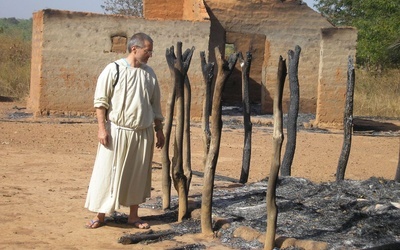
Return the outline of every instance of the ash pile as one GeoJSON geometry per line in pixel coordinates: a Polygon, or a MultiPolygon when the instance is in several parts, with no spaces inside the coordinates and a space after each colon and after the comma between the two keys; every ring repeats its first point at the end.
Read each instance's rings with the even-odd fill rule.
{"type": "MultiPolygon", "coordinates": [[[[400,183],[383,179],[373,178],[363,181],[346,180],[340,183],[333,182],[317,184],[301,178],[286,177],[279,180],[276,192],[276,201],[278,209],[277,234],[298,239],[328,242],[330,249],[365,249],[397,243],[396,249],[400,249],[400,183]]],[[[266,232],[266,200],[267,180],[231,190],[220,190],[215,192],[213,212],[219,216],[232,219],[232,227],[222,233],[222,241],[242,249],[240,245],[235,246],[235,241],[232,237],[233,230],[240,225],[248,226],[264,233],[266,232]]],[[[250,246],[243,246],[244,248],[253,247],[263,247],[255,242],[250,246]]]]}
{"type": "MultiPolygon", "coordinates": [[[[400,183],[388,180],[373,178],[363,181],[345,180],[339,183],[333,182],[317,184],[302,178],[286,177],[280,177],[277,185],[276,196],[276,201],[278,209],[277,235],[303,240],[319,241],[328,243],[328,249],[400,249],[400,183]]],[[[247,241],[233,235],[236,229],[243,226],[252,228],[265,235],[267,221],[266,196],[268,181],[264,181],[245,185],[230,185],[234,187],[215,187],[213,198],[213,216],[225,219],[230,222],[230,227],[219,227],[215,226],[219,233],[219,238],[224,245],[233,249],[263,249],[263,243],[257,240],[247,241]]],[[[189,219],[181,223],[176,223],[177,197],[172,197],[172,209],[158,218],[145,218],[150,220],[154,219],[161,220],[167,223],[172,223],[173,230],[181,235],[187,233],[201,233],[200,222],[193,219],[189,219]]],[[[196,195],[190,197],[200,208],[201,200],[201,195],[196,195]]],[[[157,198],[156,203],[151,203],[152,208],[161,209],[161,198],[157,198]]],[[[201,245],[190,249],[204,249],[201,245]]]]}

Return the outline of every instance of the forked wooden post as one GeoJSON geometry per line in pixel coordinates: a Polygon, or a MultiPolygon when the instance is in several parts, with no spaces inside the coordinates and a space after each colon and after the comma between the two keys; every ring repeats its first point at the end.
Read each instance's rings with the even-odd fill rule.
{"type": "Polygon", "coordinates": [[[211,120],[211,137],[210,146],[204,169],[204,182],[202,194],[201,213],[201,225],[202,233],[207,235],[209,234],[213,234],[212,219],[212,202],[214,182],[215,172],[217,162],[219,153],[222,125],[221,112],[222,106],[221,108],[222,90],[227,79],[231,74],[235,66],[239,54],[237,53],[231,55],[227,63],[223,58],[217,46],[215,52],[217,62],[218,70],[213,96],[211,120]]]}
{"type": "Polygon", "coordinates": [[[215,63],[211,62],[207,63],[206,60],[204,51],[200,52],[201,64],[202,71],[204,83],[204,90],[205,98],[203,102],[202,126],[203,138],[203,146],[204,152],[203,161],[203,165],[205,165],[210,146],[211,136],[210,128],[209,124],[211,109],[211,101],[212,93],[211,89],[212,83],[214,76],[214,67],[215,63]]]}
{"type": "MultiPolygon", "coordinates": [[[[194,47],[190,50],[189,49],[182,55],[182,42],[177,42],[177,53],[176,57],[172,46],[166,53],[166,58],[174,84],[175,100],[170,101],[175,101],[176,109],[176,118],[177,122],[176,127],[174,145],[174,156],[172,162],[172,177],[174,186],[178,193],[179,206],[178,215],[178,221],[181,221],[188,216],[188,188],[189,188],[187,175],[185,175],[183,159],[184,149],[183,150],[185,121],[185,102],[185,87],[187,94],[190,88],[187,77],[187,73],[193,53],[194,47]]],[[[163,200],[170,197],[170,187],[166,196],[167,191],[163,191],[163,200]]],[[[169,177],[163,176],[163,186],[167,187],[169,177]]],[[[169,169],[163,165],[163,175],[169,175],[169,169]]],[[[167,161],[168,154],[163,153],[163,162],[167,163],[167,161]]],[[[186,169],[186,173],[191,177],[191,171],[190,169],[186,169]]],[[[172,118],[172,108],[169,114],[172,118]]],[[[191,142],[186,142],[187,147],[191,142]]],[[[187,129],[190,124],[186,124],[187,129]]],[[[186,168],[191,166],[186,164],[186,168]]],[[[170,136],[170,130],[167,134],[170,136]]],[[[165,147],[170,146],[167,143],[165,147]]],[[[169,204],[169,200],[165,202],[169,204]]]]}

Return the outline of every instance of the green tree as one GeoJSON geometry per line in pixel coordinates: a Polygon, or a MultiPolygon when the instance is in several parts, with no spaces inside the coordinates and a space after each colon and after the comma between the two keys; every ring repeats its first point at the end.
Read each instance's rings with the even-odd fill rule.
{"type": "Polygon", "coordinates": [[[392,45],[396,43],[400,37],[400,0],[319,0],[315,6],[319,12],[329,20],[333,24],[337,26],[352,26],[358,29],[357,56],[357,64],[369,67],[373,66],[377,68],[388,67],[396,67],[400,65],[400,50],[396,50],[390,49],[392,45]]]}
{"type": "Polygon", "coordinates": [[[110,14],[119,14],[123,15],[134,16],[143,17],[143,0],[105,0],[103,5],[101,5],[102,9],[104,9],[105,13],[110,14]]]}
{"type": "Polygon", "coordinates": [[[32,31],[32,19],[17,19],[13,17],[11,18],[0,18],[0,34],[3,34],[11,36],[17,36],[20,38],[20,36],[23,40],[27,41],[31,41],[32,31]]]}

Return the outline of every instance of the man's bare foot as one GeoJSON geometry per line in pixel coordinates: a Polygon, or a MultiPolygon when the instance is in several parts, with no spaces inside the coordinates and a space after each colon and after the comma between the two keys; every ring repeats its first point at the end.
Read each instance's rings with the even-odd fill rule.
{"type": "Polygon", "coordinates": [[[95,229],[105,225],[105,214],[103,213],[98,213],[93,219],[86,223],[85,227],[89,229],[95,229]]]}
{"type": "Polygon", "coordinates": [[[150,227],[150,225],[146,222],[140,219],[137,219],[137,220],[130,222],[132,221],[128,221],[128,223],[126,224],[134,226],[135,228],[142,229],[149,229],[150,227]]]}
{"type": "Polygon", "coordinates": [[[99,220],[91,220],[88,222],[87,223],[85,227],[89,229],[95,229],[100,227],[104,225],[105,224],[103,220],[103,222],[99,220]]]}

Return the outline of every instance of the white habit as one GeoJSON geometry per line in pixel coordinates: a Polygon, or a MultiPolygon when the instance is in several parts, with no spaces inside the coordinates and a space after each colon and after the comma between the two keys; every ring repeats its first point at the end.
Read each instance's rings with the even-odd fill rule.
{"type": "Polygon", "coordinates": [[[149,66],[143,65],[139,68],[130,67],[124,59],[117,60],[119,67],[119,82],[113,87],[117,73],[116,65],[112,63],[106,66],[98,78],[94,100],[94,107],[104,107],[108,110],[107,115],[108,119],[107,128],[111,135],[111,139],[106,147],[99,143],[95,162],[86,200],[85,207],[94,212],[101,213],[111,213],[120,208],[120,205],[126,206],[137,205],[144,202],[150,196],[151,184],[151,168],[154,146],[154,138],[153,125],[154,119],[163,120],[160,102],[160,91],[156,75],[149,66]]]}

